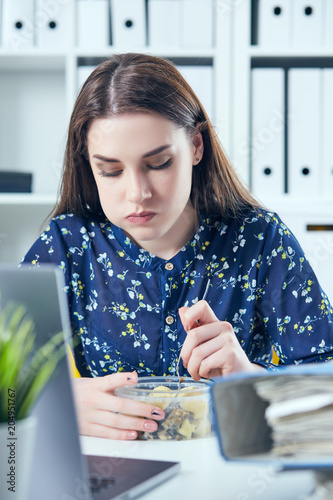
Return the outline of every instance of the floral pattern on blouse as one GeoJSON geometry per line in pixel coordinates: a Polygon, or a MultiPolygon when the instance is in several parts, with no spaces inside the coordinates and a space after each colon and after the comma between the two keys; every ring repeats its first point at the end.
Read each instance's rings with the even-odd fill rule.
{"type": "MultiPolygon", "coordinates": [[[[191,241],[168,262],[135,245],[123,231],[104,218],[92,217],[88,219],[66,214],[54,218],[24,258],[23,263],[38,267],[44,263],[55,263],[64,273],[73,334],[78,335],[81,341],[75,352],[78,369],[83,376],[98,376],[119,371],[137,370],[139,375],[156,375],[174,374],[180,350],[186,336],[178,314],[179,307],[192,305],[202,298],[209,279],[208,295],[206,299],[219,319],[230,322],[242,347],[251,361],[272,368],[273,349],[280,359],[280,364],[295,364],[333,360],[333,310],[296,239],[276,214],[263,210],[248,210],[240,220],[203,217],[191,241]]],[[[180,374],[188,374],[180,362],[180,374]]]]}

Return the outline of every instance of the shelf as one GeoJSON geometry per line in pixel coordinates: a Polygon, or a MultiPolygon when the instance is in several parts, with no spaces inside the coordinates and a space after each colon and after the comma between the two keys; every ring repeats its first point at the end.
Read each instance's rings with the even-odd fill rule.
{"type": "Polygon", "coordinates": [[[189,48],[183,47],[175,48],[144,46],[146,47],[136,47],[135,49],[117,48],[113,45],[99,48],[90,48],[74,47],[67,50],[47,49],[42,49],[35,47],[19,52],[0,47],[0,69],[16,69],[23,70],[29,68],[37,69],[42,68],[59,69],[65,67],[65,61],[67,57],[72,57],[85,58],[89,57],[98,58],[106,58],[114,54],[129,52],[134,52],[154,55],[162,57],[168,57],[175,58],[179,57],[200,58],[212,58],[216,57],[217,53],[216,47],[206,48],[189,48]]]}
{"type": "Polygon", "coordinates": [[[19,53],[2,49],[0,49],[0,69],[14,72],[17,71],[21,72],[27,70],[65,70],[66,62],[66,53],[57,51],[52,52],[43,50],[33,49],[28,51],[19,53]]]}
{"type": "Polygon", "coordinates": [[[298,213],[305,215],[329,214],[333,212],[333,198],[315,197],[310,201],[304,197],[297,197],[286,194],[279,197],[274,197],[256,196],[256,199],[264,205],[267,209],[278,212],[298,213]]]}
{"type": "Polygon", "coordinates": [[[333,58],[333,47],[313,48],[301,48],[297,49],[292,47],[283,49],[274,47],[270,48],[263,48],[259,46],[249,46],[248,49],[248,57],[277,58],[313,58],[333,58]]]}
{"type": "Polygon", "coordinates": [[[10,206],[14,205],[27,206],[48,206],[53,207],[56,201],[56,196],[54,195],[39,194],[29,193],[0,193],[0,206],[10,206]]]}
{"type": "MultiPolygon", "coordinates": [[[[135,52],[157,56],[172,59],[182,58],[187,58],[196,60],[204,58],[213,59],[217,56],[217,52],[216,48],[204,49],[197,49],[177,48],[179,49],[171,48],[161,48],[144,47],[133,50],[128,50],[128,52],[135,52]]],[[[73,51],[73,55],[79,59],[104,59],[109,57],[114,54],[123,53],[127,53],[126,49],[118,50],[111,46],[107,48],[86,50],[78,48],[73,51]]]]}

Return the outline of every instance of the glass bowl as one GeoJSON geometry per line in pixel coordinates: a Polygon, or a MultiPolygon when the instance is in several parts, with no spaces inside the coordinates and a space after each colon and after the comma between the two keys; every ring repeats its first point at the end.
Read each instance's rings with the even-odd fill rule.
{"type": "Polygon", "coordinates": [[[179,440],[199,438],[211,434],[211,410],[209,389],[212,382],[205,380],[201,380],[197,382],[189,377],[181,377],[181,385],[179,390],[179,381],[178,377],[170,376],[162,377],[141,377],[136,385],[124,386],[116,389],[115,394],[120,397],[125,398],[129,398],[148,403],[161,408],[165,411],[165,417],[162,421],[158,421],[159,428],[154,432],[140,432],[138,438],[140,439],[179,440]]]}

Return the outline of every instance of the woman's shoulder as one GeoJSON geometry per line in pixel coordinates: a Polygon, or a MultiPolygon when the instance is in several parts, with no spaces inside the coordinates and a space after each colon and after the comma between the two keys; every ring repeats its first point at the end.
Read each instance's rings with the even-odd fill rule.
{"type": "Polygon", "coordinates": [[[105,217],[93,215],[89,216],[81,216],[70,213],[68,214],[61,214],[54,217],[50,220],[46,229],[49,230],[53,230],[60,229],[62,232],[67,229],[71,231],[71,233],[75,232],[79,232],[90,231],[94,229],[99,229],[104,227],[108,222],[105,217]]]}
{"type": "Polygon", "coordinates": [[[249,231],[253,231],[256,227],[265,231],[280,229],[284,231],[287,227],[276,212],[263,208],[260,207],[256,208],[247,208],[239,211],[236,215],[228,217],[214,216],[216,217],[206,217],[204,220],[212,222],[213,220],[216,227],[223,227],[242,232],[249,230],[249,231]]]}
{"type": "Polygon", "coordinates": [[[282,241],[288,244],[294,243],[295,238],[293,234],[277,213],[264,208],[250,208],[239,212],[236,216],[228,217],[212,217],[204,219],[202,228],[210,229],[214,227],[213,231],[209,231],[207,239],[214,240],[218,243],[225,244],[226,239],[234,245],[237,242],[241,242],[242,246],[261,247],[266,244],[270,246],[275,245],[280,245],[282,241]]]}
{"type": "Polygon", "coordinates": [[[253,208],[255,209],[250,209],[244,214],[243,219],[244,224],[252,224],[250,223],[258,224],[268,229],[273,228],[286,227],[279,215],[275,212],[265,208],[253,208]]]}

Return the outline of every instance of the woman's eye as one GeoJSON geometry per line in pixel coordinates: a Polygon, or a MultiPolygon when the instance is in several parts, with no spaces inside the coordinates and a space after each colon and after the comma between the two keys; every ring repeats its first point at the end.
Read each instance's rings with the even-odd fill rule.
{"type": "Polygon", "coordinates": [[[121,170],[112,172],[108,172],[101,170],[99,173],[100,176],[105,177],[114,177],[119,176],[122,172],[121,170]]]}
{"type": "Polygon", "coordinates": [[[171,166],[172,164],[172,159],[170,158],[164,163],[160,165],[155,166],[153,165],[147,165],[147,167],[153,170],[160,170],[165,169],[171,166]]]}
{"type": "MultiPolygon", "coordinates": [[[[167,161],[160,165],[151,165],[147,164],[146,166],[151,170],[162,170],[167,168],[171,166],[173,162],[171,158],[167,160],[167,161]]],[[[121,175],[123,171],[124,170],[118,170],[110,172],[103,170],[101,170],[97,173],[102,177],[116,177],[121,175]]]]}

